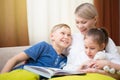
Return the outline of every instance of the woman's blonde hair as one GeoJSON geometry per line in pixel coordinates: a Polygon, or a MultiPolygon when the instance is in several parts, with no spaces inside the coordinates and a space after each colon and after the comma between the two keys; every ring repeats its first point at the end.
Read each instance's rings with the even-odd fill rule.
{"type": "Polygon", "coordinates": [[[88,19],[92,19],[96,17],[97,16],[98,16],[97,10],[93,4],[89,3],[84,3],[80,5],[75,9],[75,14],[83,18],[88,19]]]}

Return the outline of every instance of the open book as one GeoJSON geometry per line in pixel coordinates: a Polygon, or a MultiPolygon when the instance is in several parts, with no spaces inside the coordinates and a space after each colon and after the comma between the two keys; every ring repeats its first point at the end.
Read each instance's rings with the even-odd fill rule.
{"type": "Polygon", "coordinates": [[[31,66],[24,66],[24,70],[25,69],[29,71],[33,72],[42,76],[48,78],[60,76],[71,75],[82,75],[87,74],[83,72],[69,71],[56,68],[45,67],[31,66]]]}

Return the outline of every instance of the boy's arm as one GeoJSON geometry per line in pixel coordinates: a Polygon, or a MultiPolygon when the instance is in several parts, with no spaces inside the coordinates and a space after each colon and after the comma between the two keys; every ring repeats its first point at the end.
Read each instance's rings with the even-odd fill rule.
{"type": "Polygon", "coordinates": [[[22,52],[20,53],[8,60],[6,64],[2,70],[1,73],[3,73],[11,71],[13,67],[17,65],[19,63],[28,59],[30,58],[27,56],[28,55],[23,52],[22,52]]]}

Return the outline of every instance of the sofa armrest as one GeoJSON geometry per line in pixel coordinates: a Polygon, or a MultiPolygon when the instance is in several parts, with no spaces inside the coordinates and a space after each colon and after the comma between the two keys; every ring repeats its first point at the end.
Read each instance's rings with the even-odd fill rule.
{"type": "Polygon", "coordinates": [[[21,46],[17,47],[6,47],[0,48],[0,72],[1,70],[8,60],[9,59],[13,56],[21,52],[29,47],[30,46],[21,46]]]}

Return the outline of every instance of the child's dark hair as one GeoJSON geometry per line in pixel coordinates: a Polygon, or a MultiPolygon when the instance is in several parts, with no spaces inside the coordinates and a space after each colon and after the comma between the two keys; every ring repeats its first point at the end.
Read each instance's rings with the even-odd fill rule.
{"type": "Polygon", "coordinates": [[[107,45],[109,37],[108,38],[108,33],[106,29],[104,28],[92,28],[89,30],[88,31],[86,34],[86,36],[93,36],[94,39],[92,40],[97,41],[97,42],[100,46],[102,43],[106,43],[104,44],[107,45]]]}

